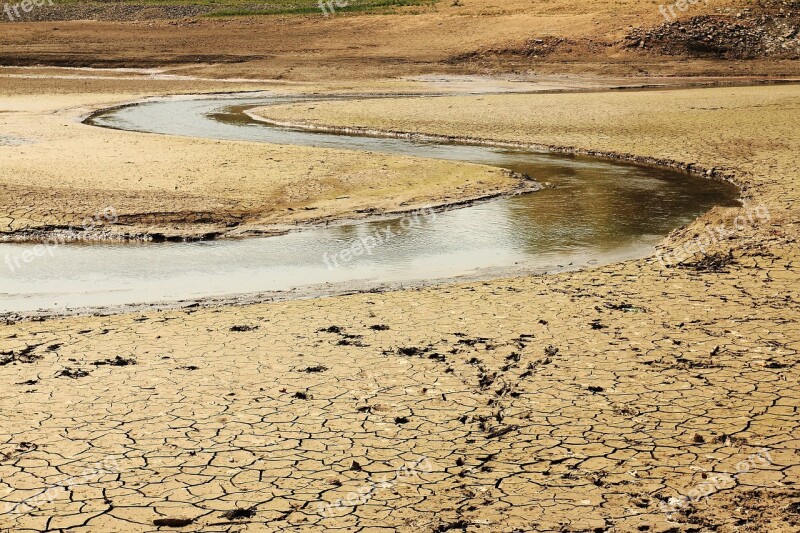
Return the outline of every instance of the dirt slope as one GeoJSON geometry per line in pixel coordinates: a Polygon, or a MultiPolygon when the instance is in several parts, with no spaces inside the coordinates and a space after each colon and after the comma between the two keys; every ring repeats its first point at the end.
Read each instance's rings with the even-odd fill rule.
{"type": "MultiPolygon", "coordinates": [[[[352,79],[438,72],[597,73],[631,75],[651,74],[788,75],[800,73],[789,47],[783,53],[756,54],[751,61],[732,62],[707,54],[696,54],[674,42],[681,37],[673,32],[661,39],[658,27],[666,22],[656,3],[635,0],[578,2],[569,0],[542,2],[466,0],[400,9],[391,14],[368,14],[243,17],[230,19],[189,18],[137,21],[78,21],[4,24],[0,42],[3,52],[0,65],[57,64],[67,66],[143,66],[194,65],[187,71],[209,75],[304,79],[352,79]]],[[[726,0],[696,4],[680,16],[681,20],[704,16],[735,17],[749,2],[726,0]]],[[[765,27],[782,9],[785,15],[797,13],[796,2],[769,1],[764,7],[745,12],[740,22],[765,27]],[[757,11],[767,22],[754,16],[757,11]]]]}

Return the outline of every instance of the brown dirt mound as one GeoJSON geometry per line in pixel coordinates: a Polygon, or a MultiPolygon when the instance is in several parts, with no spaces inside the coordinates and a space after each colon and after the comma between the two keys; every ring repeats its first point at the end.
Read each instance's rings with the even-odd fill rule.
{"type": "Polygon", "coordinates": [[[633,30],[623,41],[623,48],[636,48],[660,54],[729,59],[785,58],[792,59],[800,58],[800,2],[776,2],[765,3],[753,9],[747,9],[732,15],[705,15],[663,24],[654,28],[641,28],[633,30]]]}
{"type": "Polygon", "coordinates": [[[541,58],[549,58],[554,56],[583,55],[601,51],[609,47],[612,43],[605,43],[588,39],[572,39],[550,36],[544,36],[540,38],[531,38],[520,44],[491,47],[458,54],[446,59],[443,63],[454,65],[469,63],[478,63],[502,60],[517,60],[541,58]]]}

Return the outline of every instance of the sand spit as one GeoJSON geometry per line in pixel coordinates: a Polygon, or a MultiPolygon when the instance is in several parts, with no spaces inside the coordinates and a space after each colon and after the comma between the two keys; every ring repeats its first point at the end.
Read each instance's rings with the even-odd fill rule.
{"type": "Polygon", "coordinates": [[[762,169],[751,158],[771,148],[776,132],[783,143],[793,142],[798,135],[793,123],[800,93],[800,85],[782,85],[771,87],[730,87],[595,94],[497,95],[404,99],[369,101],[330,102],[312,109],[298,105],[275,106],[252,110],[253,114],[275,124],[289,124],[310,129],[424,138],[435,138],[513,146],[542,147],[557,151],[588,154],[702,171],[737,182],[751,196],[748,175],[762,169]],[[732,143],[748,154],[746,167],[724,149],[732,143]],[[695,130],[714,131],[697,148],[695,130]],[[763,107],[780,111],[768,116],[776,121],[765,125],[763,107]],[[752,138],[742,139],[742,123],[754,132],[752,138]]]}
{"type": "Polygon", "coordinates": [[[516,192],[529,188],[526,183],[499,168],[379,154],[367,155],[351,151],[198,139],[114,131],[81,124],[79,119],[93,109],[136,99],[131,94],[62,96],[52,94],[36,97],[0,96],[4,136],[18,141],[0,147],[0,240],[30,241],[62,236],[68,240],[165,240],[280,233],[299,225],[413,210],[423,207],[449,205],[516,192]],[[116,214],[114,225],[98,214],[111,207],[116,214]]]}
{"type": "Polygon", "coordinates": [[[269,110],[272,118],[393,130],[565,146],[686,162],[725,173],[745,190],[743,208],[717,209],[669,237],[663,257],[550,276],[509,279],[396,292],[255,305],[22,322],[0,326],[0,436],[0,505],[9,505],[0,525],[14,531],[167,531],[183,525],[185,531],[521,531],[792,532],[800,528],[800,356],[797,181],[800,164],[800,89],[789,86],[575,95],[480,96],[443,100],[382,102],[379,115],[368,101],[269,110]],[[692,242],[706,251],[672,263],[692,242]]]}

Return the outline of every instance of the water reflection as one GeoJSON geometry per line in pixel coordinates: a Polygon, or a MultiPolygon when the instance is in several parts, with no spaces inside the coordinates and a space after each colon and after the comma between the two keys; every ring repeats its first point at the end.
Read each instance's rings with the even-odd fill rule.
{"type": "MultiPolygon", "coordinates": [[[[457,276],[484,277],[527,270],[550,271],[566,266],[609,262],[648,254],[661,237],[716,205],[736,205],[737,191],[729,185],[666,170],[611,163],[589,158],[471,146],[464,146],[300,132],[257,124],[241,113],[242,109],[271,102],[271,99],[232,99],[170,100],[122,109],[96,117],[93,123],[133,130],[202,137],[322,146],[467,161],[498,166],[529,175],[554,186],[533,194],[508,198],[418,218],[414,225],[400,219],[312,229],[278,237],[204,243],[123,245],[64,246],[18,270],[0,272],[0,308],[6,311],[122,304],[286,290],[300,287],[359,283],[361,288],[378,284],[428,280],[457,276]],[[366,253],[362,244],[371,238],[381,241],[366,253]],[[332,268],[331,257],[338,258],[332,268]]],[[[0,243],[0,254],[18,255],[30,247],[0,243]]]]}

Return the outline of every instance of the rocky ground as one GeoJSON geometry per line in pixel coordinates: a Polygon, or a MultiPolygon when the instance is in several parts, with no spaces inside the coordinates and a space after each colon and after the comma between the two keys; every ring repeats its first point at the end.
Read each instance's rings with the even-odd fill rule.
{"type": "Polygon", "coordinates": [[[778,57],[796,60],[800,57],[800,2],[775,0],[754,3],[753,7],[743,8],[735,13],[697,16],[664,24],[655,28],[638,29],[627,36],[625,46],[662,54],[698,57],[712,57],[728,59],[753,59],[769,57],[778,57]]]}

